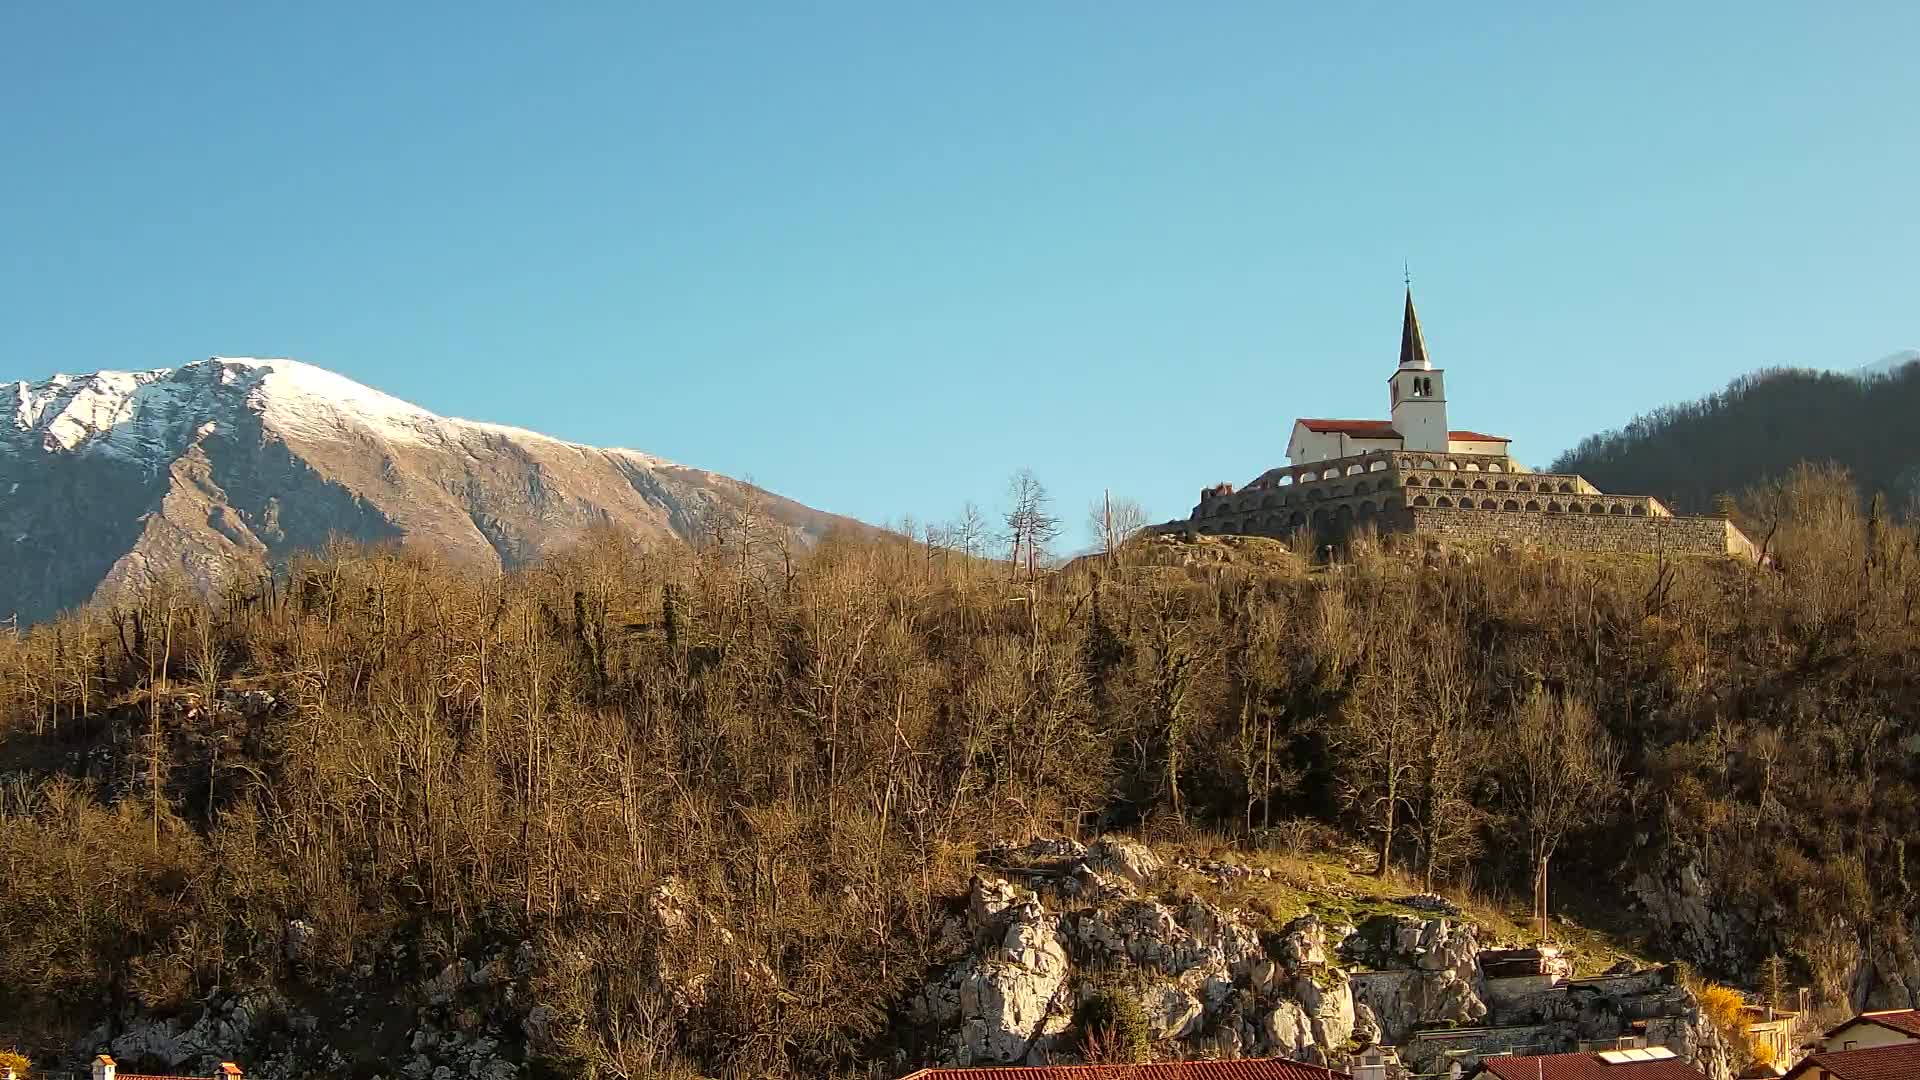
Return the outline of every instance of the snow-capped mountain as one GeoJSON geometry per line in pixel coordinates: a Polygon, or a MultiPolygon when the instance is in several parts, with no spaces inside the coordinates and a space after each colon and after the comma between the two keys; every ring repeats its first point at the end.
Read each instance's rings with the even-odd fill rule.
{"type": "Polygon", "coordinates": [[[1854,373],[1862,377],[1877,375],[1891,374],[1910,364],[1920,362],[1920,348],[1912,348],[1898,351],[1876,362],[1857,368],[1854,373]]]}
{"type": "Polygon", "coordinates": [[[235,568],[257,568],[340,537],[424,545],[492,567],[510,567],[570,545],[591,527],[610,525],[647,537],[691,536],[714,510],[754,505],[808,543],[847,521],[730,479],[630,450],[593,448],[510,427],[443,417],[312,365],[281,359],[214,358],[173,368],[56,376],[39,382],[0,383],[0,621],[16,612],[23,623],[164,574],[182,573],[197,585],[210,585],[235,568]]]}

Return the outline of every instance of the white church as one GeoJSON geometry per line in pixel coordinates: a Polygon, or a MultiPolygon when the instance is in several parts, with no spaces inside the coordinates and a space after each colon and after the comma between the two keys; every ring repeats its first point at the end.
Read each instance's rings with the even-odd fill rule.
{"type": "Polygon", "coordinates": [[[1444,371],[1434,366],[1428,358],[1409,287],[1406,295],[1399,365],[1389,378],[1390,420],[1302,418],[1295,420],[1287,450],[1290,465],[1352,457],[1374,451],[1425,451],[1441,453],[1507,455],[1508,438],[1449,428],[1444,371]]]}
{"type": "Polygon", "coordinates": [[[1293,422],[1286,450],[1288,464],[1267,469],[1242,486],[1219,482],[1201,489],[1199,501],[1186,518],[1154,526],[1152,531],[1193,537],[1258,535],[1321,546],[1360,530],[1407,534],[1445,542],[1484,543],[1655,554],[1693,553],[1754,559],[1759,551],[1724,515],[1676,515],[1658,497],[1606,493],[1578,474],[1535,473],[1511,457],[1508,438],[1449,427],[1445,374],[1427,354],[1409,288],[1406,295],[1399,358],[1389,378],[1390,413],[1387,419],[1300,418],[1293,422]]]}

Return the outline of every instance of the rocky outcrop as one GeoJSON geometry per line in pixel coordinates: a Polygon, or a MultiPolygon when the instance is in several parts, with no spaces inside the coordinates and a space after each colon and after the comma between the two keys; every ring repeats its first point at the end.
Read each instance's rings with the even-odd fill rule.
{"type": "Polygon", "coordinates": [[[1344,1052],[1356,1026],[1353,999],[1345,975],[1326,963],[1324,932],[1316,920],[1301,920],[1266,940],[1239,915],[1192,896],[1173,902],[1146,892],[1165,870],[1157,855],[1139,843],[1110,837],[1082,851],[1051,840],[995,855],[1026,870],[1027,886],[987,874],[974,878],[966,903],[966,927],[952,929],[974,941],[971,951],[940,973],[910,1004],[912,1018],[936,1030],[940,1059],[955,1064],[1035,1062],[1071,1056],[1073,1006],[1097,993],[1125,993],[1139,1006],[1150,1040],[1230,1055],[1261,1053],[1325,1060],[1344,1052]]]}
{"type": "Polygon", "coordinates": [[[1478,1024],[1488,1016],[1478,964],[1480,945],[1475,927],[1446,918],[1432,919],[1380,917],[1369,921],[1340,944],[1342,958],[1372,970],[1352,974],[1353,996],[1373,1014],[1383,1041],[1399,1045],[1419,1026],[1436,1024],[1466,1027],[1478,1024]]]}
{"type": "Polygon", "coordinates": [[[1047,910],[1032,893],[995,879],[975,878],[968,899],[969,927],[981,948],[924,990],[914,1008],[920,1019],[951,1033],[945,1058],[957,1064],[1020,1062],[1050,1046],[1047,1040],[1067,1030],[1072,1008],[1066,992],[1069,958],[1059,916],[1047,910]]]}

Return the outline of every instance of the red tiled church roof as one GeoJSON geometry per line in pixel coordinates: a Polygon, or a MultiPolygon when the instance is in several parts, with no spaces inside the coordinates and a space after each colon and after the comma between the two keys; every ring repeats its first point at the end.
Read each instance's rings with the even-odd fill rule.
{"type": "MultiPolygon", "coordinates": [[[[1343,434],[1353,438],[1378,439],[1392,439],[1401,437],[1388,420],[1301,418],[1297,422],[1307,427],[1310,431],[1327,434],[1343,434]]],[[[1510,439],[1469,431],[1458,430],[1449,432],[1450,440],[1510,443],[1510,439]]]]}
{"type": "Polygon", "coordinates": [[[1704,1073],[1676,1057],[1609,1063],[1593,1052],[1565,1054],[1528,1056],[1507,1055],[1482,1059],[1481,1065],[1483,1072],[1503,1080],[1704,1080],[1704,1073]]]}
{"type": "Polygon", "coordinates": [[[1788,1080],[1819,1070],[1840,1080],[1909,1080],[1920,1075],[1920,1041],[1863,1049],[1817,1053],[1806,1058],[1785,1075],[1788,1080]]]}
{"type": "Polygon", "coordinates": [[[902,1080],[1347,1080],[1347,1075],[1323,1067],[1285,1059],[1274,1058],[1218,1061],[1195,1061],[1091,1066],[1087,1065],[1063,1066],[926,1069],[911,1074],[902,1080]]]}

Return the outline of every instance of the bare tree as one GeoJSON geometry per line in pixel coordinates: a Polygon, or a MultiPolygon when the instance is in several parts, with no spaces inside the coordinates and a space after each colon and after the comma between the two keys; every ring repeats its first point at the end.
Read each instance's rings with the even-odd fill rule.
{"type": "MultiPolygon", "coordinates": [[[[1343,802],[1367,816],[1379,842],[1375,874],[1383,875],[1388,871],[1402,811],[1409,808],[1428,735],[1416,680],[1410,604],[1400,603],[1363,624],[1365,629],[1358,642],[1322,641],[1322,652],[1334,655],[1353,647],[1362,657],[1351,692],[1340,711],[1330,733],[1344,763],[1340,779],[1343,802]]],[[[1347,634],[1346,625],[1328,621],[1322,623],[1322,634],[1347,634]]]]}
{"type": "Polygon", "coordinates": [[[1116,498],[1109,493],[1089,506],[1087,519],[1089,528],[1109,564],[1116,562],[1126,543],[1146,525],[1146,513],[1137,501],[1126,497],[1116,498]]]}
{"type": "Polygon", "coordinates": [[[957,548],[970,556],[977,557],[984,552],[989,530],[988,520],[977,504],[969,500],[964,504],[960,515],[949,528],[950,538],[957,548]]]}
{"type": "Polygon", "coordinates": [[[1004,515],[1010,567],[1016,571],[1024,564],[1029,583],[1036,577],[1038,567],[1048,554],[1049,546],[1060,534],[1060,519],[1052,513],[1052,497],[1030,468],[1022,468],[1010,478],[1008,488],[1008,508],[1004,515]]]}
{"type": "Polygon", "coordinates": [[[1552,694],[1537,686],[1517,707],[1508,735],[1513,756],[1511,777],[1518,790],[1520,818],[1527,832],[1534,871],[1534,911],[1541,937],[1547,936],[1547,903],[1549,863],[1568,832],[1600,822],[1620,792],[1619,755],[1607,733],[1583,699],[1552,694]]]}

